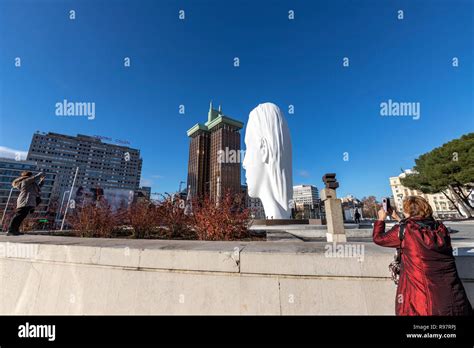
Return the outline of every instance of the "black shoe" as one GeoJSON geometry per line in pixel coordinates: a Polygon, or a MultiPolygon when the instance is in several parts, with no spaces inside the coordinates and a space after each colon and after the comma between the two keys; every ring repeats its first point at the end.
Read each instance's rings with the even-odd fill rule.
{"type": "Polygon", "coordinates": [[[7,231],[6,236],[17,236],[24,235],[24,233],[18,232],[8,232],[7,231]]]}

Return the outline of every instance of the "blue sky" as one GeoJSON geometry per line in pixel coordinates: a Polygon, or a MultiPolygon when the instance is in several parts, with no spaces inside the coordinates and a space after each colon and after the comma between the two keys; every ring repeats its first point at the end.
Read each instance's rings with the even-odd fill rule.
{"type": "Polygon", "coordinates": [[[336,172],[340,183],[339,195],[353,194],[360,197],[373,194],[379,197],[390,194],[388,177],[400,174],[400,168],[411,168],[417,156],[452,139],[474,130],[473,25],[474,9],[472,1],[242,1],[195,0],[191,1],[111,1],[0,0],[0,147],[16,150],[27,150],[33,133],[37,130],[71,134],[100,135],[129,141],[132,147],[140,149],[144,162],[142,175],[144,184],[150,184],[155,192],[176,191],[181,180],[186,180],[189,142],[185,131],[196,123],[205,121],[210,100],[222,105],[224,113],[246,123],[250,111],[260,103],[270,101],[280,106],[287,116],[293,143],[294,184],[307,183],[322,187],[321,176],[328,172],[336,172]],[[55,116],[55,103],[63,100],[96,102],[96,119],[55,116]],[[408,117],[381,117],[379,104],[389,99],[402,102],[420,102],[422,115],[418,121],[408,117]],[[131,68],[123,67],[123,57],[131,57],[131,68]],[[342,57],[350,58],[350,67],[343,68],[342,57]],[[452,57],[459,57],[459,68],[452,67],[452,57]],[[185,21],[178,20],[179,9],[185,10],[185,21]],[[69,10],[76,10],[76,20],[69,20],[69,10]],[[288,10],[295,10],[295,20],[288,20],[288,10]],[[21,57],[22,67],[15,68],[15,57],[21,57]],[[404,20],[398,20],[396,12],[404,10],[404,20]],[[185,105],[185,116],[178,112],[179,104],[185,105]],[[287,113],[290,103],[295,109],[293,116],[287,113]],[[234,67],[234,57],[240,58],[240,67],[234,67]],[[344,152],[349,152],[349,161],[344,161],[344,152]]]}

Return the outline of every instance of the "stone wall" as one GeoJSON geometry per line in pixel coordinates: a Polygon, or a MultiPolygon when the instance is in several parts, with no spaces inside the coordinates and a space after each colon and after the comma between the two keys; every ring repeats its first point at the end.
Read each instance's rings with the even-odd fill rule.
{"type": "MultiPolygon", "coordinates": [[[[393,250],[368,243],[351,243],[347,245],[363,252],[360,257],[340,257],[336,254],[328,254],[327,244],[319,242],[217,242],[96,239],[65,237],[40,236],[2,237],[0,239],[0,314],[289,314],[320,314],[394,314],[395,286],[390,280],[387,267],[393,256],[393,250]]],[[[470,256],[457,256],[459,271],[472,303],[474,299],[474,258],[470,256]]]]}

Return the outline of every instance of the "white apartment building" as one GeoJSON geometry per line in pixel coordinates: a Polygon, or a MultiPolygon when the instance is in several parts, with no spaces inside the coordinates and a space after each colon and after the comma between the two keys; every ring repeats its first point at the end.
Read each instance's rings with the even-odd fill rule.
{"type": "Polygon", "coordinates": [[[33,136],[27,157],[28,160],[35,161],[39,170],[56,172],[57,187],[61,194],[70,188],[75,175],[76,167],[79,167],[76,183],[76,187],[81,186],[86,189],[100,187],[106,189],[119,189],[138,190],[140,181],[142,164],[139,150],[126,146],[104,143],[100,138],[84,135],[70,136],[51,132],[47,133],[36,132],[33,136]]]}
{"type": "Polygon", "coordinates": [[[406,170],[398,176],[392,177],[389,178],[393,197],[396,204],[396,211],[403,212],[402,200],[408,196],[420,196],[426,199],[432,207],[435,218],[439,218],[442,219],[459,217],[459,214],[451,202],[447,199],[443,193],[430,194],[426,194],[419,191],[410,189],[402,185],[400,179],[405,177],[408,174],[412,174],[413,170],[406,170]]]}
{"type": "Polygon", "coordinates": [[[306,205],[311,206],[317,205],[319,202],[319,191],[315,186],[311,185],[297,185],[293,187],[293,202],[295,207],[302,206],[306,205]]]}

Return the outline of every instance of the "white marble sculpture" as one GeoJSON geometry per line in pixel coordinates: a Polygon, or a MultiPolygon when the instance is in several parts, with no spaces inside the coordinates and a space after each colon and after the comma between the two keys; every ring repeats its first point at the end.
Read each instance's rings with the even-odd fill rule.
{"type": "Polygon", "coordinates": [[[246,152],[243,164],[246,174],[249,197],[261,199],[267,219],[288,219],[292,216],[289,204],[293,194],[292,173],[292,149],[289,128],[281,110],[274,103],[265,103],[259,105],[250,112],[245,135],[246,152]]]}

